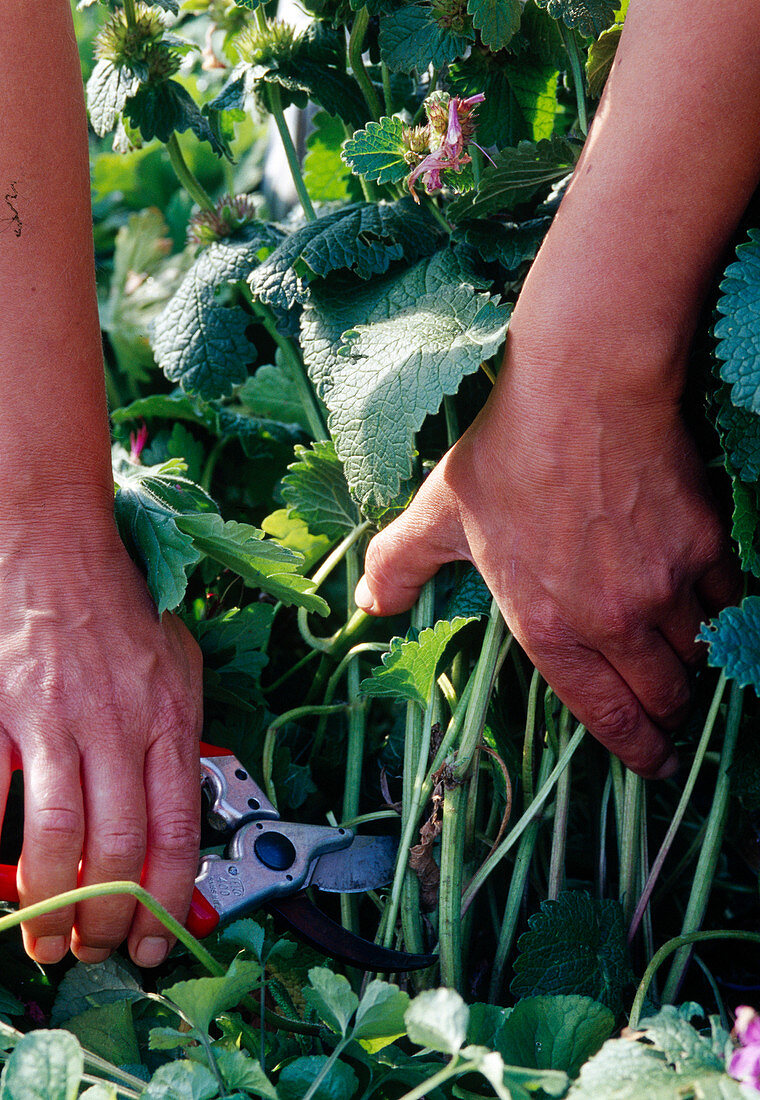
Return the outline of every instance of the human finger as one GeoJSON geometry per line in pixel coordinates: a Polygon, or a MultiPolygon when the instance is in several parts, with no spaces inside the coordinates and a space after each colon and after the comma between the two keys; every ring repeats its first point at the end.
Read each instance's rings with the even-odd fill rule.
{"type": "Polygon", "coordinates": [[[641,627],[626,633],[623,640],[604,647],[604,655],[631,690],[647,714],[657,726],[667,730],[676,729],[686,719],[691,703],[691,687],[686,669],[680,658],[657,629],[641,627]]]}
{"type": "MultiPolygon", "coordinates": [[[[25,907],[76,887],[84,833],[84,817],[80,778],[79,754],[73,743],[63,736],[56,737],[48,733],[43,744],[23,754],[25,811],[23,847],[19,863],[18,882],[20,902],[25,907]]],[[[39,963],[59,962],[68,949],[74,914],[74,906],[68,906],[21,925],[26,951],[39,963]]]]}
{"type": "Polygon", "coordinates": [[[696,591],[706,611],[711,615],[717,614],[725,607],[740,603],[743,592],[743,578],[737,562],[731,553],[726,551],[719,561],[708,569],[696,582],[696,591]]]}
{"type": "Polygon", "coordinates": [[[707,620],[708,616],[697,595],[692,589],[684,590],[667,616],[660,624],[660,632],[687,667],[691,669],[696,668],[704,662],[705,654],[705,644],[696,639],[702,623],[707,620]]]}
{"type": "MultiPolygon", "coordinates": [[[[168,734],[156,740],[148,750],[145,767],[145,785],[148,823],[147,852],[142,884],[177,920],[184,921],[188,912],[198,864],[200,837],[200,766],[196,729],[193,736],[168,734]]],[[[141,966],[157,966],[167,954],[173,940],[163,925],[144,908],[138,906],[129,937],[129,950],[134,961],[141,966]]]]}
{"type": "MultiPolygon", "coordinates": [[[[116,880],[140,881],[146,850],[146,818],[142,753],[126,752],[115,742],[99,741],[93,751],[84,755],[82,765],[82,782],[87,830],[79,881],[82,886],[116,880]]],[[[91,963],[101,961],[127,936],[135,906],[135,900],[128,894],[82,902],[77,908],[72,950],[80,960],[91,963]]]]}

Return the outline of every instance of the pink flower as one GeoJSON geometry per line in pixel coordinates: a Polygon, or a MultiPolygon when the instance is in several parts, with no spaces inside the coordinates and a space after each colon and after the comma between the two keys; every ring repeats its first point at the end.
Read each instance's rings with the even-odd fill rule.
{"type": "Polygon", "coordinates": [[[465,144],[471,137],[474,129],[472,117],[474,107],[486,99],[482,92],[467,98],[451,97],[448,102],[448,115],[445,135],[437,148],[431,150],[413,170],[407,179],[407,184],[415,201],[420,202],[413,185],[421,177],[428,195],[442,187],[440,172],[447,169],[458,172],[472,160],[465,150],[465,144]]]}
{"type": "Polygon", "coordinates": [[[728,1071],[734,1078],[753,1087],[760,1093],[760,1017],[755,1010],[747,1006],[740,1006],[737,1010],[733,1035],[741,1044],[733,1053],[729,1062],[728,1071]]]}
{"type": "Polygon", "coordinates": [[[141,454],[148,440],[148,432],[147,425],[143,422],[137,433],[130,432],[130,444],[131,448],[130,455],[130,461],[135,464],[139,464],[141,454]]]}

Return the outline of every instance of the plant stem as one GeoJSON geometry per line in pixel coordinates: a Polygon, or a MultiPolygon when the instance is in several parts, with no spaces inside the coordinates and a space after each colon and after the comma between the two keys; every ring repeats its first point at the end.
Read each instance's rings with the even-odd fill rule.
{"type": "Polygon", "coordinates": [[[206,460],[202,473],[200,481],[200,485],[206,492],[210,492],[210,488],[214,470],[219,457],[222,451],[228,442],[228,438],[220,438],[213,446],[206,460]]]}
{"type": "Polygon", "coordinates": [[[135,27],[136,23],[136,17],[135,0],[124,0],[124,11],[127,25],[130,29],[135,27]]]}
{"type": "Polygon", "coordinates": [[[579,127],[585,138],[588,133],[588,120],[583,69],[581,58],[574,31],[566,26],[560,18],[557,23],[568,57],[572,74],[577,106],[579,127]]]}
{"type": "Polygon", "coordinates": [[[280,715],[268,726],[264,739],[262,754],[262,768],[264,785],[267,796],[273,805],[277,808],[276,792],[274,788],[272,776],[276,739],[275,733],[288,722],[315,715],[343,713],[348,709],[347,704],[340,703],[329,706],[317,705],[299,706],[280,715]]]}
{"type": "Polygon", "coordinates": [[[626,768],[624,804],[619,880],[619,900],[624,912],[625,918],[629,919],[634,906],[635,885],[640,849],[639,830],[640,832],[643,779],[626,768]]]}
{"type": "Polygon", "coordinates": [[[461,904],[465,833],[464,821],[467,790],[464,779],[451,787],[445,785],[442,832],[441,837],[439,912],[439,944],[441,983],[462,992],[463,984],[463,968],[461,904]]]}
{"type": "Polygon", "coordinates": [[[473,677],[474,683],[467,710],[463,736],[452,770],[455,781],[462,779],[467,775],[475,750],[480,742],[501,651],[501,644],[505,628],[504,622],[495,600],[493,599],[481,651],[473,677]]]}
{"type": "Polygon", "coordinates": [[[381,60],[381,71],[383,90],[385,115],[390,116],[393,112],[393,98],[389,70],[387,64],[381,60]]]}
{"type": "Polygon", "coordinates": [[[377,122],[381,117],[381,107],[374,87],[365,68],[362,55],[365,38],[369,22],[369,11],[365,5],[356,13],[350,34],[348,48],[349,63],[355,78],[361,89],[370,112],[372,118],[377,122]]]}
{"type": "Polygon", "coordinates": [[[402,1096],[399,1100],[422,1100],[433,1093],[436,1088],[452,1078],[477,1069],[478,1065],[477,1061],[467,1062],[459,1062],[459,1055],[455,1055],[449,1064],[431,1077],[402,1096]]]}
{"type": "MultiPolygon", "coordinates": [[[[569,765],[558,781],[555,808],[547,896],[551,900],[556,900],[562,888],[565,875],[565,858],[570,802],[570,787],[571,769],[569,765]]],[[[564,752],[569,741],[569,728],[571,716],[567,707],[563,705],[559,726],[559,756],[564,752]]]]}
{"type": "Polygon", "coordinates": [[[540,687],[541,677],[537,669],[534,669],[531,680],[526,717],[523,742],[522,763],[523,805],[526,810],[534,796],[533,768],[534,758],[534,746],[538,692],[540,687]]]}
{"type": "MultiPolygon", "coordinates": [[[[707,828],[697,865],[682,927],[682,936],[694,932],[700,928],[706,909],[715,872],[727,816],[730,786],[729,770],[732,763],[741,720],[743,690],[734,680],[731,689],[725,735],[711,809],[708,817],[707,828]]],[[[663,1002],[671,1003],[678,991],[689,961],[690,951],[685,947],[679,950],[672,963],[663,992],[663,1002]]]]}
{"type": "Polygon", "coordinates": [[[319,655],[320,651],[315,649],[310,649],[308,653],[293,665],[273,683],[262,689],[262,694],[265,695],[269,694],[277,689],[302,667],[310,661],[319,655]]]}
{"type": "MultiPolygon", "coordinates": [[[[312,579],[316,590],[343,559],[354,545],[370,527],[370,521],[365,521],[358,525],[335,547],[313,575],[312,579]]],[[[332,653],[336,647],[337,634],[330,638],[320,638],[312,634],[308,626],[308,611],[304,608],[299,608],[297,619],[300,633],[305,643],[312,648],[320,650],[326,653],[332,653]]],[[[369,617],[364,613],[357,610],[351,621],[357,618],[362,621],[369,617]]]]}
{"type": "Polygon", "coordinates": [[[269,83],[267,87],[270,111],[277,127],[283,146],[292,179],[300,202],[307,220],[312,222],[316,220],[316,215],[303,178],[297,152],[293,143],[284,113],[280,89],[276,83],[269,83]]]}
{"type": "Polygon", "coordinates": [[[199,207],[203,210],[213,213],[214,203],[188,166],[181,149],[176,133],[172,133],[166,145],[172,167],[181,184],[199,207]]]}
{"type": "MultiPolygon", "coordinates": [[[[358,662],[354,661],[347,664],[347,696],[349,707],[346,752],[346,772],[342,812],[342,818],[356,817],[359,811],[364,753],[367,702],[359,695],[360,673],[358,662]]],[[[359,580],[360,564],[355,544],[346,553],[347,618],[356,608],[352,595],[359,580]]],[[[342,894],[341,899],[341,918],[343,926],[353,932],[358,932],[358,901],[354,894],[342,894]]]]}
{"type": "Polygon", "coordinates": [[[351,1039],[344,1037],[340,1039],[304,1095],[302,1100],[311,1100],[316,1093],[320,1085],[337,1061],[340,1055],[351,1039]]]}

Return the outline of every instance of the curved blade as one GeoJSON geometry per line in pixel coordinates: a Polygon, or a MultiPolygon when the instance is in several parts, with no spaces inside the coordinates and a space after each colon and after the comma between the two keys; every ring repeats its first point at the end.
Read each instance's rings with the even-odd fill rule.
{"type": "Polygon", "coordinates": [[[362,892],[382,886],[392,881],[394,872],[399,841],[392,837],[356,836],[347,848],[320,856],[315,862],[308,883],[325,892],[340,893],[362,892]]]}
{"type": "Polygon", "coordinates": [[[437,955],[418,955],[400,952],[381,947],[347,931],[312,904],[303,892],[291,896],[268,901],[267,908],[281,916],[284,921],[299,937],[329,956],[367,971],[408,971],[426,968],[437,961],[437,955]]]}

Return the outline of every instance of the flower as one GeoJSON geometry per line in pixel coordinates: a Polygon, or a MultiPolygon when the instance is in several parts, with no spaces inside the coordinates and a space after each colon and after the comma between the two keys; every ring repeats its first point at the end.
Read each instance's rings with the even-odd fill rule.
{"type": "Polygon", "coordinates": [[[140,464],[140,457],[148,439],[148,432],[147,425],[143,422],[137,433],[133,432],[130,433],[130,462],[136,464],[140,464]]]}
{"type": "Polygon", "coordinates": [[[466,98],[445,96],[445,93],[432,96],[427,109],[429,124],[431,151],[420,161],[407,178],[407,184],[415,201],[419,202],[414,186],[416,181],[421,177],[428,195],[442,187],[441,170],[459,171],[472,160],[465,148],[474,133],[474,111],[476,106],[485,100],[483,92],[466,98]]]}
{"type": "Polygon", "coordinates": [[[751,1085],[760,1093],[760,1017],[754,1009],[748,1006],[737,1007],[735,1027],[732,1034],[738,1041],[740,1045],[732,1054],[728,1067],[729,1074],[739,1081],[751,1085]]]}

